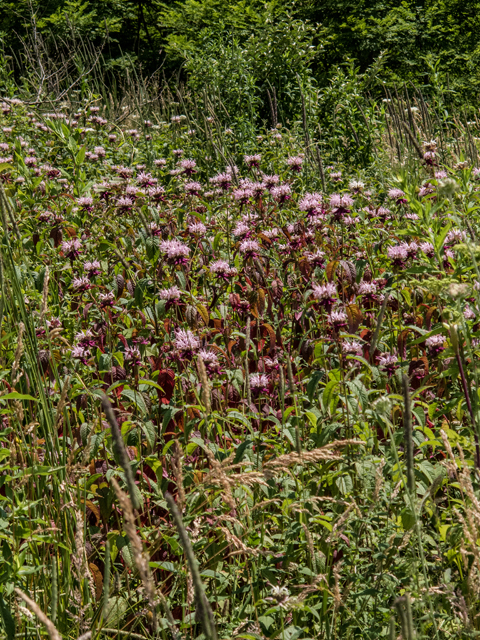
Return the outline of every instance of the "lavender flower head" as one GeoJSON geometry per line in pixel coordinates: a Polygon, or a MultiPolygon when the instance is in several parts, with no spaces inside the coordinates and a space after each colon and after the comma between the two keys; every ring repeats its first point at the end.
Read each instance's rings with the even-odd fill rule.
{"type": "Polygon", "coordinates": [[[282,204],[291,199],[291,190],[290,185],[284,184],[272,188],[270,192],[275,201],[282,204]]]}
{"type": "Polygon", "coordinates": [[[308,252],[304,254],[308,261],[313,267],[317,267],[322,269],[325,267],[326,257],[324,252],[318,249],[313,253],[308,252]]]}
{"type": "Polygon", "coordinates": [[[254,200],[258,200],[264,195],[266,188],[266,186],[264,182],[250,182],[249,187],[249,188],[252,192],[254,200]]]}
{"type": "Polygon", "coordinates": [[[136,366],[141,365],[141,354],[139,348],[136,346],[126,346],[124,353],[124,360],[131,365],[136,366]]]}
{"type": "Polygon", "coordinates": [[[75,290],[79,292],[83,292],[86,291],[92,287],[92,285],[88,277],[86,276],[83,276],[79,277],[75,277],[72,282],[72,285],[75,290]]]}
{"type": "Polygon", "coordinates": [[[159,299],[166,300],[167,304],[166,303],[167,308],[174,305],[179,303],[181,298],[182,292],[177,286],[172,286],[171,288],[165,289],[160,290],[159,295],[159,299]]]}
{"type": "Polygon", "coordinates": [[[463,314],[465,319],[468,320],[473,320],[476,318],[476,314],[475,313],[470,307],[467,302],[467,304],[465,306],[464,312],[463,314]]]}
{"type": "Polygon", "coordinates": [[[272,240],[279,237],[280,236],[280,232],[278,228],[274,227],[275,228],[268,229],[263,231],[262,234],[268,238],[272,240]]]}
{"type": "Polygon", "coordinates": [[[264,183],[266,189],[270,191],[276,186],[279,184],[279,180],[280,180],[278,175],[263,175],[263,185],[264,183]]]}
{"type": "Polygon", "coordinates": [[[388,247],[387,251],[387,255],[391,262],[394,267],[403,268],[408,258],[408,253],[404,246],[400,245],[396,245],[398,246],[388,247]]]}
{"type": "Polygon", "coordinates": [[[209,265],[210,271],[218,277],[224,279],[226,282],[230,278],[237,274],[237,269],[234,267],[230,267],[226,261],[222,260],[217,261],[213,262],[209,265]]]}
{"type": "Polygon", "coordinates": [[[196,163],[194,160],[188,159],[184,159],[179,162],[179,165],[185,175],[190,176],[196,173],[195,166],[196,168],[196,163]]]}
{"type": "Polygon", "coordinates": [[[299,156],[292,156],[287,159],[287,164],[292,171],[297,172],[297,173],[301,171],[303,163],[303,157],[299,156]]]}
{"type": "Polygon", "coordinates": [[[267,375],[259,373],[253,373],[250,377],[250,389],[257,395],[268,392],[268,387],[269,381],[267,375]]]}
{"type": "Polygon", "coordinates": [[[334,330],[338,332],[341,329],[346,327],[348,318],[346,313],[341,310],[336,311],[331,311],[327,318],[328,323],[332,326],[334,330]]]}
{"type": "Polygon", "coordinates": [[[203,360],[205,364],[218,363],[218,358],[217,354],[213,351],[206,349],[200,349],[199,354],[198,352],[199,357],[203,360]]]}
{"type": "Polygon", "coordinates": [[[110,307],[114,305],[115,295],[111,290],[110,292],[104,293],[100,293],[99,296],[100,307],[105,308],[110,307]]]}
{"type": "Polygon", "coordinates": [[[360,193],[364,190],[365,186],[364,182],[357,180],[353,180],[349,182],[349,187],[352,192],[357,194],[360,193]]]}
{"type": "Polygon", "coordinates": [[[353,340],[344,340],[341,345],[341,350],[344,355],[361,355],[363,350],[363,346],[359,341],[353,340]]]}
{"type": "Polygon", "coordinates": [[[162,187],[157,186],[152,188],[147,191],[148,198],[153,198],[151,199],[155,202],[163,202],[165,199],[165,189],[162,187]]]}
{"type": "Polygon", "coordinates": [[[318,300],[320,306],[324,307],[328,313],[330,311],[335,301],[337,294],[336,287],[334,283],[328,283],[324,285],[313,285],[313,293],[314,297],[318,300]]]}
{"type": "Polygon", "coordinates": [[[240,245],[240,251],[244,256],[245,261],[250,258],[254,258],[258,257],[258,252],[260,251],[260,247],[257,241],[253,240],[247,240],[249,239],[243,241],[240,245]]]}
{"type": "Polygon", "coordinates": [[[85,197],[81,197],[77,199],[77,203],[81,209],[81,210],[90,212],[93,210],[93,206],[94,202],[92,197],[87,196],[85,197]]]}
{"type": "Polygon", "coordinates": [[[406,204],[407,202],[404,191],[398,188],[393,188],[388,191],[388,197],[395,201],[397,205],[400,204],[406,204]]]}
{"type": "Polygon", "coordinates": [[[412,241],[413,242],[407,243],[405,242],[400,245],[406,250],[408,258],[410,258],[415,259],[417,255],[418,249],[419,251],[419,246],[416,242],[412,241]]]}
{"type": "Polygon", "coordinates": [[[200,347],[200,341],[190,330],[176,329],[175,334],[174,344],[176,349],[180,352],[183,357],[187,358],[191,358],[194,354],[200,347]]]}
{"type": "Polygon", "coordinates": [[[235,199],[239,204],[243,205],[247,204],[250,199],[254,196],[253,190],[249,187],[241,187],[234,190],[233,195],[235,199]]]}
{"type": "Polygon", "coordinates": [[[197,236],[204,236],[206,233],[207,229],[205,225],[201,222],[195,222],[188,225],[188,229],[189,233],[190,233],[197,236]]]}
{"type": "Polygon", "coordinates": [[[433,244],[429,242],[424,242],[419,245],[420,249],[427,257],[432,258],[434,257],[435,253],[433,244]]]}
{"type": "Polygon", "coordinates": [[[137,195],[142,193],[141,189],[133,185],[130,185],[126,186],[125,191],[126,196],[130,198],[131,198],[134,202],[137,197],[137,195]]]}
{"type": "Polygon", "coordinates": [[[467,236],[466,232],[459,229],[451,229],[448,233],[445,239],[445,244],[448,245],[460,244],[466,241],[467,236]]]}
{"type": "Polygon", "coordinates": [[[249,168],[258,168],[260,164],[261,160],[261,156],[260,154],[256,154],[254,155],[245,155],[244,158],[245,163],[247,164],[249,168]]]}
{"type": "Polygon", "coordinates": [[[210,184],[218,185],[223,191],[227,191],[231,187],[232,181],[232,176],[231,172],[223,172],[225,173],[220,173],[210,179],[210,184]]]}
{"type": "Polygon", "coordinates": [[[83,267],[85,272],[86,272],[88,277],[91,279],[101,273],[101,267],[100,263],[96,260],[92,262],[89,261],[84,263],[83,267]]]}
{"type": "Polygon", "coordinates": [[[202,191],[202,185],[198,182],[193,181],[189,181],[184,184],[184,189],[187,195],[194,196],[199,196],[202,191]]]}
{"type": "Polygon", "coordinates": [[[76,333],[75,336],[75,340],[80,346],[85,347],[92,347],[96,345],[96,342],[92,332],[89,328],[76,333]]]}
{"type": "Polygon", "coordinates": [[[190,252],[190,248],[188,246],[177,240],[167,240],[161,242],[159,247],[161,252],[166,254],[167,261],[175,265],[188,264],[188,257],[190,252]]]}
{"type": "Polygon", "coordinates": [[[152,187],[156,185],[158,181],[157,178],[152,177],[151,173],[140,172],[138,175],[136,180],[138,185],[142,187],[152,187]]]}
{"type": "Polygon", "coordinates": [[[71,351],[71,355],[74,359],[78,359],[79,360],[85,365],[87,364],[87,359],[90,355],[90,351],[82,346],[78,345],[73,347],[71,351]]]}
{"type": "Polygon", "coordinates": [[[398,356],[387,353],[385,353],[380,355],[378,360],[379,368],[386,372],[389,378],[393,375],[398,366],[398,356]]]}
{"type": "Polygon", "coordinates": [[[376,282],[370,282],[362,281],[359,286],[357,294],[363,297],[364,300],[370,302],[378,302],[383,300],[383,295],[376,292],[378,288],[376,282]]]}
{"type": "Polygon", "coordinates": [[[74,239],[62,242],[61,248],[65,256],[66,257],[72,260],[76,259],[80,253],[82,245],[80,241],[76,237],[74,239]]]}
{"type": "Polygon", "coordinates": [[[339,220],[346,214],[350,213],[350,209],[353,204],[353,200],[350,195],[346,194],[341,195],[339,194],[332,194],[329,200],[333,215],[335,219],[339,220]]]}
{"type": "Polygon", "coordinates": [[[253,231],[250,225],[242,221],[238,221],[233,231],[234,236],[242,239],[247,238],[252,235],[253,231]]]}
{"type": "Polygon", "coordinates": [[[321,194],[313,193],[314,194],[307,193],[300,201],[298,206],[300,211],[304,211],[307,213],[307,217],[312,217],[322,213],[322,205],[323,199],[321,194]]]}
{"type": "Polygon", "coordinates": [[[215,373],[220,373],[220,365],[217,354],[213,351],[206,349],[200,349],[197,355],[201,358],[205,365],[207,372],[211,375],[215,373]]]}
{"type": "Polygon", "coordinates": [[[441,334],[437,334],[426,339],[425,344],[429,351],[432,356],[436,356],[444,350],[444,338],[441,334]]]}
{"type": "Polygon", "coordinates": [[[118,198],[116,202],[116,206],[121,213],[126,213],[132,210],[133,204],[133,200],[129,197],[127,196],[123,196],[119,198],[118,198]]]}

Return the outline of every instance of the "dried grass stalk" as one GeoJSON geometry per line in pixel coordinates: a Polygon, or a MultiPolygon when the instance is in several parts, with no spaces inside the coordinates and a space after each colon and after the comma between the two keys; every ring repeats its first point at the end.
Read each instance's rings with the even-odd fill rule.
{"type": "Polygon", "coordinates": [[[202,386],[201,395],[202,393],[202,402],[205,408],[207,415],[211,413],[211,395],[210,384],[208,380],[206,369],[202,358],[198,357],[196,360],[198,373],[202,386]]]}
{"type": "Polygon", "coordinates": [[[334,583],[333,595],[334,601],[334,610],[338,610],[342,603],[342,596],[340,590],[340,576],[341,562],[335,564],[333,569],[334,583]]]}
{"type": "Polygon", "coordinates": [[[312,464],[323,461],[328,461],[341,460],[343,456],[333,450],[350,445],[364,445],[364,441],[351,439],[350,440],[336,441],[323,447],[308,451],[294,452],[280,456],[274,459],[267,461],[264,466],[264,471],[267,478],[272,477],[272,472],[286,471],[290,466],[300,464],[304,465],[312,464]]]}
{"type": "Polygon", "coordinates": [[[15,353],[14,362],[12,366],[11,376],[12,382],[12,387],[15,387],[21,376],[21,372],[17,377],[17,374],[20,364],[21,357],[23,353],[24,349],[23,337],[25,330],[25,325],[20,321],[18,328],[18,336],[17,347],[15,353]]]}
{"type": "Polygon", "coordinates": [[[372,499],[375,504],[377,502],[381,487],[383,483],[383,470],[386,463],[385,459],[382,459],[379,465],[376,470],[375,475],[375,486],[372,499]]]}
{"type": "Polygon", "coordinates": [[[246,546],[243,542],[226,527],[220,527],[220,529],[225,535],[227,542],[234,547],[235,547],[236,551],[242,553],[258,557],[260,554],[259,550],[246,546]]]}
{"type": "Polygon", "coordinates": [[[59,632],[51,620],[47,616],[40,608],[34,600],[33,600],[22,591],[18,588],[14,588],[15,593],[25,602],[29,610],[36,615],[40,622],[44,625],[51,640],[62,640],[61,636],[59,632]]]}
{"type": "Polygon", "coordinates": [[[356,503],[352,502],[347,508],[341,516],[333,526],[332,531],[327,539],[328,543],[332,542],[336,537],[338,533],[342,530],[343,526],[346,522],[350,514],[353,510],[358,511],[358,507],[356,503]]]}
{"type": "Polygon", "coordinates": [[[88,564],[84,540],[84,516],[82,512],[75,508],[76,525],[75,542],[76,553],[72,557],[72,561],[76,571],[79,582],[86,576],[88,580],[92,601],[95,602],[96,598],[96,588],[94,580],[90,570],[88,564]]]}
{"type": "Polygon", "coordinates": [[[67,394],[69,387],[70,379],[71,378],[67,377],[63,385],[59,402],[57,406],[55,423],[57,427],[58,427],[63,417],[63,411],[65,407],[66,403],[67,394]]]}
{"type": "Polygon", "coordinates": [[[302,522],[302,526],[305,535],[311,559],[312,567],[313,572],[316,573],[317,570],[316,563],[313,540],[309,530],[306,524],[302,522]]]}
{"type": "Polygon", "coordinates": [[[226,467],[228,463],[233,460],[233,454],[231,455],[223,461],[223,465],[218,461],[216,459],[213,453],[207,448],[206,453],[212,468],[210,472],[203,481],[208,484],[219,484],[223,489],[223,498],[226,503],[232,510],[235,509],[235,504],[228,476],[226,475],[224,466],[226,467]]]}
{"type": "Polygon", "coordinates": [[[49,279],[50,275],[48,266],[45,267],[45,272],[43,285],[42,298],[40,314],[40,320],[41,322],[47,313],[48,309],[48,295],[49,279]]]}
{"type": "Polygon", "coordinates": [[[124,516],[124,529],[130,541],[133,559],[141,579],[152,613],[154,630],[157,631],[156,604],[156,592],[152,574],[150,570],[148,558],[144,552],[143,545],[136,527],[133,505],[128,495],[122,491],[115,478],[111,478],[111,482],[124,516]]]}

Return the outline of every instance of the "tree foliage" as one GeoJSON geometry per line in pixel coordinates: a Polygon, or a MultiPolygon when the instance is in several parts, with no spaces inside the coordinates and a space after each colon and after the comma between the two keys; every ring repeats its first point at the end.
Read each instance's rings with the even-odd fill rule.
{"type": "Polygon", "coordinates": [[[301,91],[306,93],[327,87],[343,65],[354,65],[362,74],[375,65],[376,75],[368,90],[380,96],[385,85],[391,89],[412,82],[427,95],[454,95],[462,101],[475,102],[480,83],[479,63],[480,1],[466,3],[459,0],[409,0],[399,3],[395,0],[302,0],[298,2],[239,0],[227,3],[221,0],[75,0],[0,0],[0,33],[5,55],[13,57],[16,73],[22,75],[24,62],[22,52],[40,38],[52,55],[77,47],[79,42],[102,50],[102,65],[107,70],[119,70],[121,75],[128,66],[149,74],[159,69],[168,77],[180,78],[198,92],[207,87],[216,94],[228,112],[237,117],[254,112],[262,118],[278,106],[280,118],[300,118],[301,91]]]}

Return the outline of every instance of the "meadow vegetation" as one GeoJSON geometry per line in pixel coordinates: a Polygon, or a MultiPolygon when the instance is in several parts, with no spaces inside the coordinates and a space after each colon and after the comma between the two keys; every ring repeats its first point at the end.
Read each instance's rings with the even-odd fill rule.
{"type": "Polygon", "coordinates": [[[290,16],[288,29],[275,21],[250,40],[191,44],[195,31],[181,41],[190,47],[182,77],[167,78],[126,65],[123,75],[107,75],[103,51],[83,37],[53,57],[47,39],[25,40],[18,67],[6,55],[2,58],[0,117],[0,638],[60,638],[353,639],[476,638],[480,632],[480,444],[479,356],[480,352],[480,187],[478,110],[460,86],[445,87],[440,70],[430,69],[429,87],[381,79],[385,55],[361,69],[349,61],[321,81],[309,52],[315,31],[305,18],[290,16]],[[276,58],[260,45],[280,36],[296,40],[276,58]]]}

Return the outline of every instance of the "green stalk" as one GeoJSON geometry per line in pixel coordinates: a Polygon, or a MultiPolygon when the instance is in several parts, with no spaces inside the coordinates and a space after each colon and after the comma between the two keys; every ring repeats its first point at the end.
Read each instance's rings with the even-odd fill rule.
{"type": "Polygon", "coordinates": [[[108,398],[104,395],[102,398],[102,407],[105,413],[108,423],[110,424],[114,448],[114,452],[117,454],[118,460],[124,472],[127,487],[133,507],[138,510],[140,506],[138,495],[130,462],[121,433],[116,420],[112,407],[108,398]]]}
{"type": "Polygon", "coordinates": [[[402,386],[404,402],[403,423],[404,421],[404,440],[407,471],[407,484],[409,491],[413,493],[415,489],[414,464],[413,449],[413,432],[411,412],[411,403],[409,391],[409,378],[404,374],[402,378],[402,386]]]}
{"type": "Polygon", "coordinates": [[[171,494],[167,492],[165,497],[179,535],[182,546],[184,550],[192,577],[198,614],[201,622],[204,634],[208,640],[217,640],[218,636],[216,630],[213,612],[207,599],[201,578],[199,568],[186,530],[179,510],[171,494]]]}

